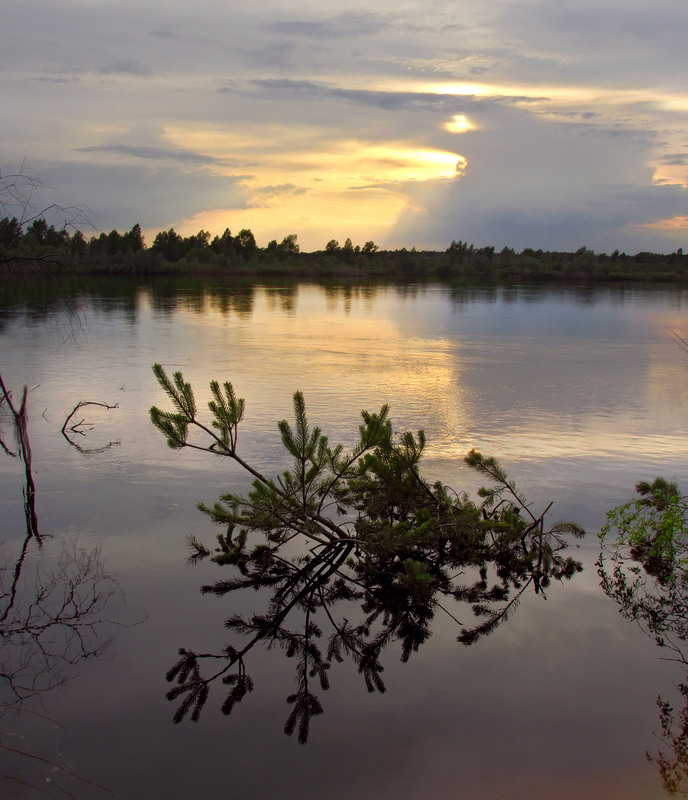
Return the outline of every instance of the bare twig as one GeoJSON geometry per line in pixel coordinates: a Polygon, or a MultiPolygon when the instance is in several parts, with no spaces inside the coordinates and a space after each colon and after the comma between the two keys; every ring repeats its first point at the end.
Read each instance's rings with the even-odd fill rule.
{"type": "Polygon", "coordinates": [[[30,759],[36,761],[44,763],[54,769],[70,777],[78,780],[86,784],[106,792],[114,797],[113,791],[95,782],[83,777],[78,774],[55,762],[37,755],[37,754],[17,749],[0,742],[0,749],[8,751],[30,759]]]}
{"type": "Polygon", "coordinates": [[[88,453],[95,453],[102,452],[121,443],[118,441],[112,441],[107,444],[97,448],[86,449],[77,444],[70,436],[67,431],[71,431],[74,436],[79,435],[86,436],[86,432],[94,429],[95,425],[86,422],[85,417],[69,426],[70,421],[79,410],[87,406],[98,406],[110,410],[118,408],[119,404],[110,405],[103,403],[92,401],[80,401],[67,417],[61,429],[61,433],[67,441],[81,452],[88,453]]]}

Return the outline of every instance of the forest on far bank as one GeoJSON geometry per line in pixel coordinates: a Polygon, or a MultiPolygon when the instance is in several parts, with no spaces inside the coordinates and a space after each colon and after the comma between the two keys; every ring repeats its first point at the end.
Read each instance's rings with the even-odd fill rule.
{"type": "Polygon", "coordinates": [[[681,248],[670,254],[643,252],[629,254],[616,250],[611,254],[597,253],[583,246],[574,252],[555,252],[527,248],[520,252],[510,248],[478,247],[461,240],[455,241],[444,251],[427,251],[412,249],[382,250],[372,240],[355,246],[349,238],[342,244],[332,238],[321,251],[302,252],[295,233],[260,247],[250,229],[244,229],[233,235],[229,229],[214,237],[206,230],[184,237],[172,228],[159,232],[148,247],[138,223],[124,233],[115,230],[88,238],[78,229],[57,228],[42,217],[34,218],[27,226],[12,216],[0,219],[0,274],[9,275],[43,270],[75,272],[85,274],[135,275],[178,274],[260,275],[306,277],[406,277],[436,279],[466,278],[567,281],[673,281],[688,279],[688,256],[684,256],[681,248]]]}

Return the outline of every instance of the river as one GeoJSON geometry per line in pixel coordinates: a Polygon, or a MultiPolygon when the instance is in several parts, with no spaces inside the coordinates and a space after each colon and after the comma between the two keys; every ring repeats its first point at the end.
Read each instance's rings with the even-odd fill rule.
{"type": "Polygon", "coordinates": [[[527,797],[531,800],[652,800],[665,796],[657,770],[644,754],[660,749],[658,695],[674,702],[685,672],[602,592],[595,564],[607,509],[632,498],[636,481],[663,475],[688,487],[688,357],[677,338],[688,334],[688,290],[675,287],[610,287],[258,284],[165,284],[100,284],[46,300],[33,291],[0,294],[0,373],[17,407],[26,384],[36,531],[27,537],[26,476],[6,404],[0,411],[0,494],[2,529],[4,621],[0,787],[5,798],[54,796],[225,800],[316,799],[492,800],[527,797]],[[428,440],[422,474],[473,494],[482,482],[462,461],[471,448],[498,458],[536,510],[553,503],[548,518],[575,520],[589,531],[585,539],[570,545],[584,572],[540,595],[529,593],[497,631],[468,648],[457,641],[458,625],[448,616],[438,616],[431,639],[405,665],[391,648],[385,658],[386,694],[369,694],[351,662],[332,665],[330,690],[321,694],[324,714],[313,721],[307,746],[282,733],[293,681],[292,667],[280,652],[255,653],[255,691],[227,718],[220,713],[221,693],[211,695],[199,721],[175,725],[165,677],[180,647],[216,652],[228,639],[224,618],[259,608],[257,593],[220,598],[200,594],[200,586],[225,576],[209,561],[189,566],[185,542],[190,533],[212,548],[217,531],[195,505],[213,503],[223,491],[246,491],[251,481],[234,466],[206,453],[170,450],[148,419],[151,405],[169,406],[150,369],[156,361],[192,383],[203,406],[211,379],[230,380],[247,407],[240,431],[240,453],[266,475],[288,467],[275,423],[291,415],[293,390],[303,391],[310,419],[334,441],[353,443],[363,409],[375,411],[388,402],[395,431],[424,429],[428,440]],[[78,647],[61,626],[53,626],[51,644],[20,624],[54,607],[75,575],[99,597],[82,618],[78,647]],[[78,409],[62,434],[62,425],[79,402],[94,403],[78,409]],[[17,686],[27,699],[15,709],[17,686]]]}

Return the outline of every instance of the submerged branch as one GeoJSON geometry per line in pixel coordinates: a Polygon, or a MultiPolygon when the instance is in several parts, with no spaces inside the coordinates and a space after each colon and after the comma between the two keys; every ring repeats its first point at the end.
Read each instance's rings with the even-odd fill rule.
{"type": "Polygon", "coordinates": [[[80,435],[85,437],[87,431],[94,430],[95,424],[86,423],[85,417],[70,425],[75,414],[81,409],[87,406],[95,406],[111,410],[119,408],[119,404],[109,405],[105,403],[90,401],[80,401],[66,418],[61,429],[61,433],[68,443],[83,453],[98,453],[106,451],[112,447],[120,444],[120,441],[112,441],[102,446],[94,448],[83,448],[69,435],[67,431],[71,432],[72,436],[80,435]]]}

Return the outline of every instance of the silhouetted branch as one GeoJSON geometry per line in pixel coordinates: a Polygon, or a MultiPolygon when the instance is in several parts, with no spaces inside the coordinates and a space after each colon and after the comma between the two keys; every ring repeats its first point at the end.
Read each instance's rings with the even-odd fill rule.
{"type": "Polygon", "coordinates": [[[19,455],[24,464],[25,474],[24,503],[28,534],[34,537],[40,542],[40,538],[35,503],[36,490],[32,470],[32,457],[28,431],[28,411],[27,407],[28,387],[24,386],[21,405],[18,410],[14,405],[11,392],[7,389],[0,373],[0,391],[14,419],[14,427],[18,445],[19,455]]]}
{"type": "Polygon", "coordinates": [[[87,431],[92,431],[96,425],[86,422],[84,417],[73,424],[69,424],[76,413],[83,408],[87,406],[96,406],[110,410],[117,409],[120,404],[109,405],[105,403],[90,401],[80,401],[73,409],[67,417],[61,429],[61,433],[69,443],[81,452],[86,453],[98,453],[103,452],[114,446],[119,445],[119,441],[109,442],[108,444],[95,448],[82,448],[66,431],[70,431],[73,436],[81,435],[85,437],[87,431]]]}
{"type": "Polygon", "coordinates": [[[224,529],[214,554],[194,537],[188,539],[192,563],[207,557],[236,571],[228,578],[202,587],[202,592],[220,597],[246,589],[270,591],[266,611],[245,617],[235,614],[224,622],[234,637],[245,636],[243,647],[233,641],[220,653],[199,653],[183,648],[166,678],[175,684],[166,697],[179,703],[173,721],[197,720],[208,697],[211,683],[219,679],[232,687],[222,707],[226,714],[253,689],[243,661],[256,643],[280,647],[296,664],[296,692],[287,698],[292,708],[284,728],[305,743],[312,718],[323,711],[310,679],[328,689],[330,663],[351,656],[369,691],[383,691],[381,655],[386,648],[397,643],[404,662],[430,637],[435,614],[439,609],[460,624],[445,602],[470,603],[475,616],[489,616],[489,622],[463,634],[462,642],[491,632],[505,619],[528,587],[541,594],[552,579],[570,578],[582,565],[561,555],[567,534],[582,535],[582,529],[571,523],[558,523],[547,530],[544,520],[551,504],[539,515],[532,513],[524,497],[497,462],[472,451],[465,460],[490,480],[480,506],[439,482],[431,485],[422,477],[419,466],[425,444],[424,432],[393,434],[387,405],[376,414],[363,411],[358,440],[349,454],[341,445],[331,446],[319,427],[310,426],[302,393],[293,394],[294,421],[281,420],[277,426],[292,466],[271,480],[237,454],[238,431],[245,409],[230,383],[211,382],[210,423],[201,419],[192,388],[178,371],[169,378],[160,364],[153,367],[159,384],[173,404],[173,411],[151,408],[151,419],[172,449],[190,448],[229,458],[253,476],[252,490],[245,496],[227,492],[212,506],[198,506],[224,529]],[[457,580],[466,573],[476,573],[473,585],[459,586],[457,580]],[[202,661],[215,664],[221,663],[210,676],[201,673],[202,661]],[[349,615],[358,615],[358,622],[349,623],[349,615]],[[326,635],[326,654],[319,646],[326,635]]]}

